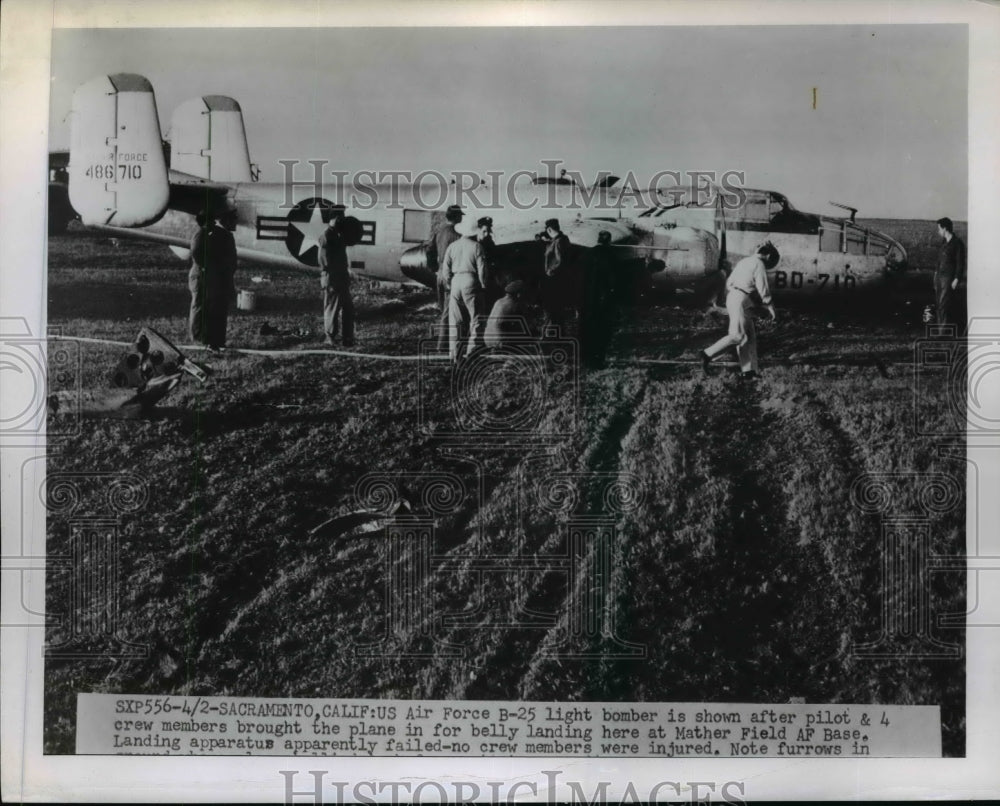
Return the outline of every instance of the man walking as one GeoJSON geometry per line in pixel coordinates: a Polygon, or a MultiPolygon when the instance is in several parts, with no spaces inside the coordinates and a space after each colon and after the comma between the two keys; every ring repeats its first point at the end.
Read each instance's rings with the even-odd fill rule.
{"type": "Polygon", "coordinates": [[[937,220],[938,233],[943,240],[934,277],[937,314],[937,325],[954,324],[953,293],[965,276],[965,264],[966,258],[965,245],[954,233],[954,228],[952,219],[945,217],[937,220]]]}
{"type": "Polygon", "coordinates": [[[462,358],[462,342],[468,333],[467,356],[482,344],[482,336],[485,300],[484,291],[488,284],[486,252],[482,242],[492,235],[492,217],[482,217],[477,222],[477,234],[455,240],[447,249],[442,269],[449,288],[449,355],[453,362],[462,358]]]}
{"type": "Polygon", "coordinates": [[[335,345],[338,329],[342,329],[342,342],[345,347],[354,346],[354,308],[350,290],[350,277],[346,243],[342,230],[343,217],[339,216],[330,220],[327,228],[319,240],[320,285],[322,289],[325,345],[335,345]]]}
{"type": "Polygon", "coordinates": [[[456,230],[465,215],[459,205],[450,205],[445,214],[445,221],[439,224],[425,244],[426,249],[428,269],[436,272],[437,298],[439,309],[439,324],[437,346],[438,353],[447,350],[449,327],[449,287],[442,271],[444,258],[450,245],[463,236],[456,230]]]}
{"type": "Polygon", "coordinates": [[[192,264],[189,274],[189,287],[192,297],[189,319],[189,328],[192,339],[205,344],[214,352],[225,347],[229,304],[235,295],[234,277],[237,266],[237,255],[234,238],[230,232],[217,224],[214,215],[200,212],[196,217],[199,229],[192,239],[190,249],[192,264]]]}
{"type": "Polygon", "coordinates": [[[726,306],[729,319],[729,331],[727,335],[702,352],[703,368],[707,374],[712,359],[726,348],[735,347],[743,378],[754,378],[758,371],[755,329],[751,313],[755,303],[753,295],[755,291],[768,310],[772,320],[776,319],[776,313],[773,305],[765,271],[776,266],[780,258],[778,251],[769,241],[757,248],[756,253],[739,261],[726,282],[727,295],[726,306]]]}

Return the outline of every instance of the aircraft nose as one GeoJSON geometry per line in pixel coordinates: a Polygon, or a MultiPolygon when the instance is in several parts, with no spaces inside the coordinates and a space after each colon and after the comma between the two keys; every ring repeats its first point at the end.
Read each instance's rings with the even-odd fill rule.
{"type": "Polygon", "coordinates": [[[907,268],[907,254],[902,245],[894,241],[887,255],[887,261],[886,266],[889,271],[894,272],[905,271],[907,268]]]}

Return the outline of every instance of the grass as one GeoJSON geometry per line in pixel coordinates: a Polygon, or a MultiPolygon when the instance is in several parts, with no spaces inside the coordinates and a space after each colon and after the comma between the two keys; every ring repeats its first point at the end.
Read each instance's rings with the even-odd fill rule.
{"type": "MultiPolygon", "coordinates": [[[[913,341],[922,335],[918,304],[895,300],[880,311],[785,311],[781,324],[761,331],[763,378],[749,387],[721,367],[708,379],[697,370],[696,353],[721,333],[725,320],[688,307],[646,307],[629,313],[612,343],[611,368],[559,380],[554,374],[509,376],[497,393],[505,406],[525,388],[534,388],[543,404],[529,437],[477,438],[452,448],[420,426],[455,427],[450,373],[440,365],[427,370],[424,399],[418,400],[418,365],[338,357],[189,354],[215,370],[205,386],[188,379],[147,420],[86,419],[50,453],[48,475],[78,474],[79,507],[48,513],[49,555],[67,554],[74,519],[107,515],[108,474],[129,474],[144,483],[150,499],[136,512],[116,512],[120,585],[118,635],[148,648],[144,657],[108,657],[102,639],[73,637],[61,623],[50,628],[50,643],[71,640],[98,653],[92,658],[47,660],[45,752],[73,752],[75,694],[84,691],[231,695],[641,701],[864,702],[941,705],[946,755],[964,755],[964,660],[908,657],[860,659],[850,647],[878,635],[881,598],[881,522],[850,504],[850,485],[863,474],[948,474],[964,480],[964,465],[937,452],[940,440],[913,437],[913,341]],[[356,485],[378,472],[400,496],[399,524],[410,514],[433,526],[433,561],[399,605],[384,599],[386,579],[420,561],[415,549],[380,530],[315,531],[325,520],[360,508],[356,485]],[[598,585],[553,560],[569,551],[572,531],[588,516],[612,533],[610,575],[598,585]],[[572,614],[602,616],[613,632],[571,633],[572,614]],[[454,499],[435,498],[431,476],[461,485],[454,499]],[[616,481],[639,494],[638,503],[615,503],[616,481]],[[690,365],[634,363],[658,358],[692,360],[690,365]],[[465,657],[448,657],[444,646],[461,647],[465,657]],[[643,645],[642,657],[629,656],[629,645],[643,645]]],[[[64,334],[130,341],[145,323],[186,345],[186,266],[158,247],[123,241],[117,246],[80,230],[49,241],[49,317],[64,334]]],[[[259,310],[230,318],[230,345],[295,350],[322,346],[317,279],[273,270],[240,269],[238,284],[258,290],[259,310]],[[288,335],[261,336],[265,320],[288,335]]],[[[436,320],[430,293],[357,286],[359,351],[410,355],[436,320]]],[[[960,554],[964,549],[964,500],[929,520],[932,554],[960,554]]],[[[83,390],[103,390],[122,348],[81,345],[83,390]]],[[[929,582],[931,614],[965,611],[963,576],[937,573],[929,582]]],[[[64,611],[71,584],[67,574],[49,574],[49,611],[64,611]]],[[[933,413],[944,406],[946,389],[925,378],[920,405],[933,413]]],[[[903,475],[893,505],[911,512],[919,503],[903,475]]],[[[964,646],[962,630],[939,636],[964,646]]]]}

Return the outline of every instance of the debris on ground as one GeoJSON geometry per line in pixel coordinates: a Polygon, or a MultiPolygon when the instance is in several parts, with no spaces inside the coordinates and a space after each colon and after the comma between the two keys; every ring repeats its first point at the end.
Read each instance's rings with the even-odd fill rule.
{"type": "Polygon", "coordinates": [[[53,414],[69,414],[117,419],[133,419],[149,415],[158,403],[177,387],[186,373],[204,383],[212,371],[183,355],[168,339],[151,327],[145,327],[140,330],[131,349],[121,357],[111,374],[111,383],[116,388],[109,390],[95,390],[80,393],[65,391],[50,395],[47,400],[49,411],[53,414]]]}

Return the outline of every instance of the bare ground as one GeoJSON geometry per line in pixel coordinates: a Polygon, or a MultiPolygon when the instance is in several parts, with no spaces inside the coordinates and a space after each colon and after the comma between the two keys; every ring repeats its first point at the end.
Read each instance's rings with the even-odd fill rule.
{"type": "MultiPolygon", "coordinates": [[[[186,381],[152,418],[130,421],[88,419],[50,446],[49,480],[76,473],[77,505],[50,508],[47,528],[49,557],[67,554],[74,522],[108,515],[108,473],[134,475],[149,497],[139,510],[117,509],[118,637],[142,646],[137,657],[111,657],[107,638],[74,634],[65,620],[51,625],[50,645],[75,647],[86,657],[46,660],[46,752],[72,753],[76,692],[185,693],[225,695],[642,701],[853,702],[941,704],[946,755],[964,755],[964,660],[917,657],[903,640],[894,658],[860,658],[855,645],[878,638],[883,598],[881,520],[851,503],[851,485],[865,474],[940,474],[964,479],[964,463],[936,451],[943,440],[914,434],[914,414],[943,411],[949,390],[940,378],[912,365],[922,302],[895,298],[875,309],[791,312],[760,335],[764,376],[755,384],[741,383],[727,367],[703,377],[695,354],[721,333],[725,319],[684,305],[643,306],[627,314],[614,340],[609,369],[560,377],[551,355],[542,374],[482,375],[493,413],[511,412],[535,394],[538,415],[520,433],[446,441],[440,434],[458,427],[449,369],[333,356],[196,355],[215,370],[208,385],[186,381]],[[315,531],[325,520],[362,509],[355,486],[377,472],[403,502],[392,518],[315,531]],[[431,477],[459,480],[457,495],[427,489],[431,477]]],[[[145,323],[186,344],[185,268],[154,246],[108,243],[78,232],[50,240],[49,322],[67,334],[129,341],[145,323]]],[[[230,319],[230,344],[293,350],[320,347],[318,282],[295,275],[249,268],[238,281],[259,291],[261,310],[230,319]],[[260,336],[265,320],[288,335],[260,336]],[[266,275],[272,282],[251,286],[249,275],[266,275]]],[[[412,355],[434,320],[426,292],[358,288],[360,351],[412,355]]],[[[932,554],[959,554],[964,548],[964,499],[929,519],[932,554]]],[[[963,575],[939,573],[926,582],[933,614],[965,611],[963,575]]],[[[81,387],[101,390],[121,348],[82,344],[81,387]]],[[[49,612],[65,610],[71,575],[49,573],[49,612]]],[[[892,505],[912,512],[918,495],[903,481],[892,505]]],[[[951,629],[937,637],[964,646],[964,632],[951,629]]]]}

